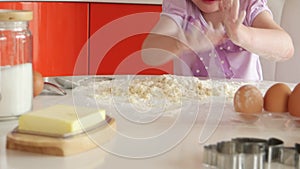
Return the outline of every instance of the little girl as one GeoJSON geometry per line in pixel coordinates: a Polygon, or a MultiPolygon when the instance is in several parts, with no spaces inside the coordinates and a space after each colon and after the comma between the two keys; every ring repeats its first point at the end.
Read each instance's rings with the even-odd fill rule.
{"type": "Polygon", "coordinates": [[[281,61],[286,60],[292,57],[294,53],[293,43],[290,36],[273,20],[271,12],[267,5],[267,0],[163,0],[161,17],[157,24],[143,43],[142,57],[145,63],[156,66],[168,62],[176,56],[181,59],[175,59],[175,74],[200,76],[201,77],[216,77],[235,78],[249,80],[263,80],[259,56],[266,58],[272,61],[281,61]]]}

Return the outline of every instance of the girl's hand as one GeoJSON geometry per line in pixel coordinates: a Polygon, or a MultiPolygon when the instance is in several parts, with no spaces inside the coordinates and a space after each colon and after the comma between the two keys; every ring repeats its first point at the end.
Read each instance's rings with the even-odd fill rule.
{"type": "Polygon", "coordinates": [[[239,13],[239,6],[240,8],[239,0],[221,0],[219,4],[220,4],[220,8],[221,14],[223,18],[223,22],[225,29],[227,35],[230,40],[237,45],[241,45],[242,44],[241,33],[242,33],[241,28],[245,26],[242,24],[244,20],[246,15],[246,11],[241,11],[243,12],[239,13]]]}
{"type": "Polygon", "coordinates": [[[191,49],[196,52],[205,51],[213,49],[216,45],[220,44],[226,38],[225,35],[225,31],[223,25],[221,24],[216,28],[215,29],[210,21],[208,27],[208,28],[205,32],[200,29],[201,25],[199,21],[195,21],[194,23],[189,26],[189,30],[184,32],[184,42],[186,43],[187,47],[191,49]]]}

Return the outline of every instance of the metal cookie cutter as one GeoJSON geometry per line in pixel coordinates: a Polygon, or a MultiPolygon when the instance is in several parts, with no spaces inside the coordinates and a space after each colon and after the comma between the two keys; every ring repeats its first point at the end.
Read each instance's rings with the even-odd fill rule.
{"type": "Polygon", "coordinates": [[[295,145],[296,155],[296,169],[300,169],[300,144],[296,143],[295,145]]]}
{"type": "Polygon", "coordinates": [[[266,156],[265,145],[260,143],[246,142],[244,143],[240,143],[238,144],[239,162],[239,169],[263,169],[265,164],[266,156]]]}
{"type": "Polygon", "coordinates": [[[275,158],[271,156],[273,156],[277,154],[278,152],[278,147],[282,147],[284,143],[283,141],[276,138],[271,138],[267,140],[258,138],[236,138],[231,140],[235,141],[240,142],[244,144],[249,143],[257,144],[263,146],[264,149],[266,154],[266,161],[269,163],[273,161],[271,160],[275,158]]]}
{"type": "Polygon", "coordinates": [[[285,169],[289,168],[296,169],[300,169],[299,155],[300,153],[300,146],[299,144],[295,144],[295,147],[278,147],[274,149],[275,151],[272,152],[272,158],[268,166],[268,169],[276,168],[285,169]]]}
{"type": "Polygon", "coordinates": [[[217,164],[217,145],[206,145],[208,146],[204,146],[204,151],[203,156],[204,154],[203,159],[203,163],[207,165],[208,166],[216,166],[217,164]]]}
{"type": "Polygon", "coordinates": [[[230,141],[226,141],[220,142],[215,145],[208,145],[204,147],[203,163],[208,166],[212,166],[221,169],[264,169],[265,165],[269,158],[270,150],[272,153],[274,147],[278,147],[283,145],[283,141],[273,138],[267,140],[255,138],[235,138],[230,141]]]}
{"type": "Polygon", "coordinates": [[[234,169],[238,169],[239,153],[238,155],[237,148],[237,144],[236,142],[226,141],[227,142],[223,142],[217,143],[217,163],[216,167],[219,169],[230,169],[228,168],[234,169]]]}

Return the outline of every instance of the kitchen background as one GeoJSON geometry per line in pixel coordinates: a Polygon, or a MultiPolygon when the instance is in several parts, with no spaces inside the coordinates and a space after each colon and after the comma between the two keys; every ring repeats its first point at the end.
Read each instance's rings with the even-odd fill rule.
{"type": "MultiPolygon", "coordinates": [[[[173,66],[171,62],[157,68],[149,67],[143,63],[137,56],[133,62],[128,62],[126,68],[119,70],[118,65],[128,57],[135,53],[138,55],[143,41],[147,35],[146,31],[122,38],[106,52],[101,54],[95,53],[92,49],[93,45],[107,45],[106,38],[127,30],[133,29],[145,25],[149,25],[144,29],[151,29],[158,19],[161,8],[161,0],[109,0],[77,1],[66,0],[64,1],[14,1],[0,2],[0,8],[5,9],[21,9],[32,10],[34,15],[33,19],[30,23],[30,29],[33,35],[33,63],[34,69],[42,73],[43,76],[61,76],[76,75],[99,74],[160,74],[173,72],[173,66]],[[115,21],[130,15],[145,12],[154,12],[155,15],[146,19],[128,23],[120,23],[119,31],[112,31],[96,44],[89,44],[96,41],[88,41],[98,30],[106,27],[115,21]],[[144,68],[142,72],[136,72],[133,68],[137,66],[144,68]],[[98,65],[99,57],[103,58],[98,65]]],[[[289,82],[300,82],[299,70],[300,64],[300,38],[299,33],[300,27],[300,23],[296,21],[296,16],[300,16],[299,8],[300,4],[300,0],[268,0],[269,5],[273,13],[275,19],[286,31],[290,33],[293,39],[295,48],[295,56],[289,61],[275,63],[262,59],[264,78],[266,80],[271,80],[289,82]]]]}

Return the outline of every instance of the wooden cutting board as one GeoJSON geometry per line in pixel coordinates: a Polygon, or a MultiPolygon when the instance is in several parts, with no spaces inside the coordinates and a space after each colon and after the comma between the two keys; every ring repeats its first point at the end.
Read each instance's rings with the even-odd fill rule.
{"type": "Polygon", "coordinates": [[[104,126],[100,128],[87,133],[85,133],[71,137],[65,138],[56,138],[52,137],[42,136],[27,134],[12,132],[7,135],[7,149],[10,149],[38,153],[59,156],[67,156],[71,155],[90,150],[110,141],[114,136],[116,132],[116,123],[114,119],[109,121],[109,124],[104,126]]]}

